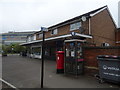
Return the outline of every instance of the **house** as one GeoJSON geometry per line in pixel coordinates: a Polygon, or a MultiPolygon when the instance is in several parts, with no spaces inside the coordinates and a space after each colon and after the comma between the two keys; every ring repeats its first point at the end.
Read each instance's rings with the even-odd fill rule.
{"type": "MultiPolygon", "coordinates": [[[[81,43],[85,43],[82,45],[87,46],[115,46],[115,32],[116,26],[107,6],[106,6],[99,8],[95,10],[89,12],[73,18],[63,22],[57,24],[52,26],[48,27],[48,31],[46,32],[45,33],[45,57],[49,59],[55,60],[56,55],[56,51],[63,50],[64,50],[64,42],[65,40],[69,40],[76,39],[81,40],[81,43]]],[[[41,58],[41,50],[42,34],[40,30],[39,32],[35,32],[35,33],[27,37],[27,42],[25,43],[20,44],[28,48],[27,54],[28,52],[28,56],[36,58],[41,58]]]]}

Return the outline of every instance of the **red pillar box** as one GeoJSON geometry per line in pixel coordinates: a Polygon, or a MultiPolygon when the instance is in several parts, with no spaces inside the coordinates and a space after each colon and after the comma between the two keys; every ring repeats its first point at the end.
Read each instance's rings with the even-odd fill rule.
{"type": "Polygon", "coordinates": [[[64,73],[64,51],[57,51],[56,54],[56,58],[57,66],[56,64],[57,72],[58,73],[64,73]]]}

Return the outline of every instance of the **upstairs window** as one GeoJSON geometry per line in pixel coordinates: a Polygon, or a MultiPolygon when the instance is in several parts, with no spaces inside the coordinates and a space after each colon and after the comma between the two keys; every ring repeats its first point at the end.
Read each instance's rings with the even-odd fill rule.
{"type": "Polygon", "coordinates": [[[51,31],[51,35],[55,35],[58,34],[58,29],[55,29],[51,31]]]}
{"type": "Polygon", "coordinates": [[[81,26],[81,22],[77,22],[77,23],[70,24],[70,31],[76,30],[80,28],[81,26]]]}

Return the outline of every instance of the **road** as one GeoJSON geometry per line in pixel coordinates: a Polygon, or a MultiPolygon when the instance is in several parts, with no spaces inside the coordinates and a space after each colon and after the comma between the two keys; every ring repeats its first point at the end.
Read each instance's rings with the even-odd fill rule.
{"type": "MultiPolygon", "coordinates": [[[[14,56],[10,55],[12,56],[3,57],[2,66],[2,78],[13,85],[18,88],[40,88],[40,72],[41,60],[37,59],[33,59],[26,57],[16,56],[18,55],[14,56]]],[[[84,75],[80,75],[79,77],[71,76],[67,76],[63,74],[56,74],[56,63],[55,61],[45,60],[45,65],[44,82],[44,87],[47,88],[116,88],[120,87],[118,85],[114,85],[110,83],[107,83],[99,84],[97,80],[93,77],[84,75]]]]}

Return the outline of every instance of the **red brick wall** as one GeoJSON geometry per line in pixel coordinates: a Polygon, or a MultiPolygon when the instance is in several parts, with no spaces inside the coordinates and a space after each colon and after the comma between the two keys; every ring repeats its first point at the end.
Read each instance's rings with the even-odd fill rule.
{"type": "Polygon", "coordinates": [[[93,37],[91,41],[97,45],[95,46],[101,46],[102,43],[108,43],[112,46],[115,46],[115,30],[116,28],[113,22],[107,9],[104,10],[98,14],[97,14],[91,18],[91,32],[93,37]]]}
{"type": "Polygon", "coordinates": [[[116,30],[116,45],[119,46],[120,46],[120,32],[120,28],[116,30]],[[117,43],[118,41],[119,43],[117,43]]]}
{"type": "Polygon", "coordinates": [[[96,70],[98,70],[98,66],[97,57],[99,55],[116,55],[120,56],[120,47],[111,47],[107,48],[97,47],[85,47],[83,48],[83,52],[85,63],[86,71],[88,74],[88,71],[94,73],[95,73],[96,70]]]}
{"type": "Polygon", "coordinates": [[[119,28],[116,33],[117,42],[118,41],[120,41],[120,28],[119,28]]]}
{"type": "Polygon", "coordinates": [[[120,47],[113,48],[115,47],[107,48],[93,47],[88,47],[90,48],[85,48],[83,49],[83,53],[85,61],[85,65],[88,66],[97,67],[98,66],[96,57],[99,55],[120,55],[120,47]]]}

